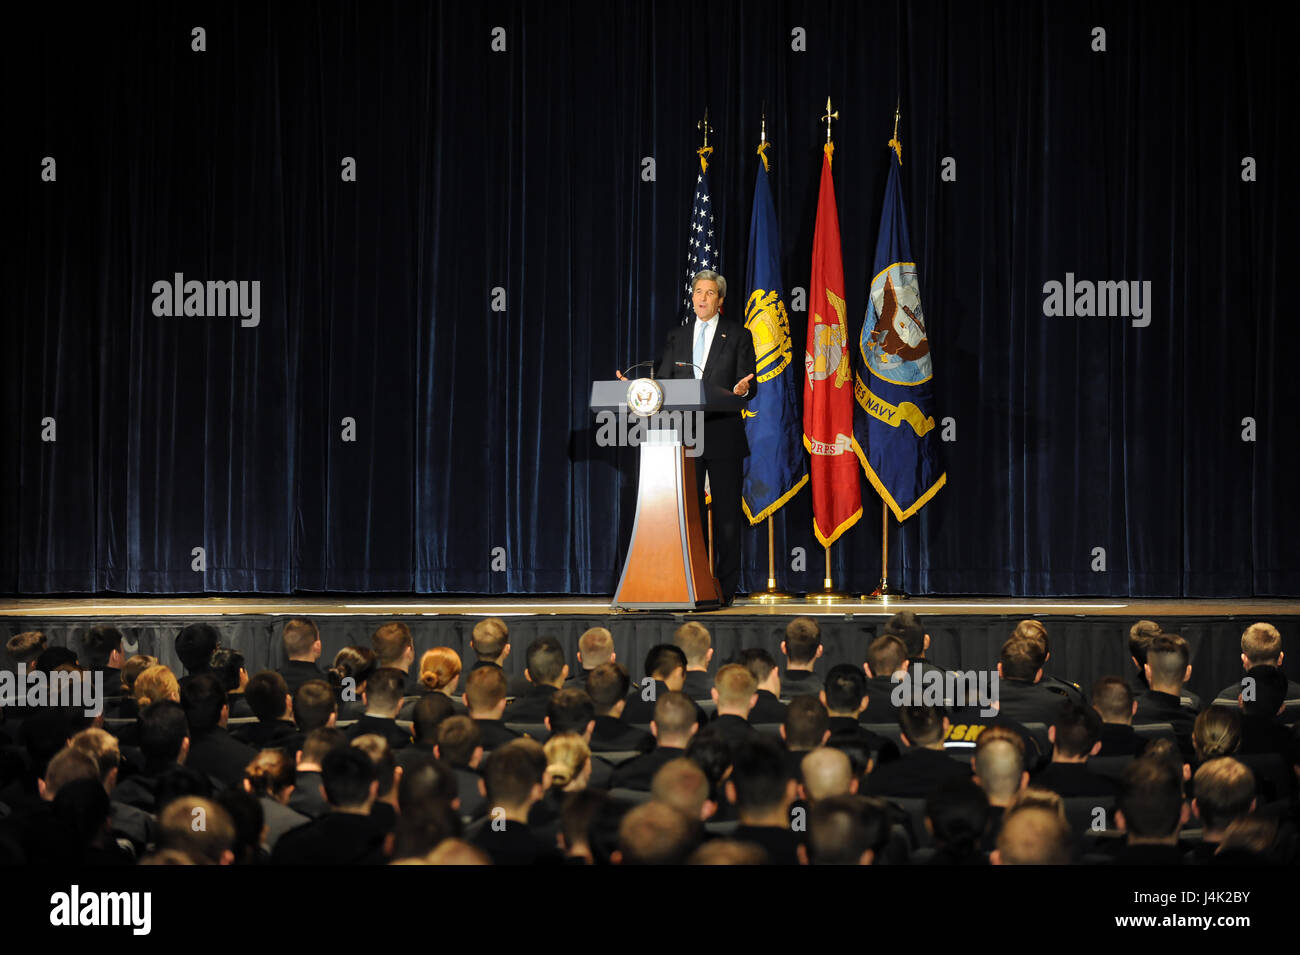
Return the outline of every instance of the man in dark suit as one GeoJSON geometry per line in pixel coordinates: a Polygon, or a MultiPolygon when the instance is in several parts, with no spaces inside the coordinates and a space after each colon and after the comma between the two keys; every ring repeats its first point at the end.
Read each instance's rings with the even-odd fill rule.
{"type": "Polygon", "coordinates": [[[767,851],[769,864],[799,865],[798,847],[803,843],[802,826],[798,832],[792,827],[790,810],[797,796],[797,786],[786,774],[782,752],[775,742],[756,736],[739,744],[735,751],[732,772],[725,785],[727,797],[737,809],[741,824],[730,837],[736,841],[756,843],[767,851]]]}
{"type": "Polygon", "coordinates": [[[786,667],[781,676],[782,686],[781,698],[787,700],[802,695],[818,695],[823,688],[823,684],[814,671],[816,661],[823,653],[819,624],[811,617],[798,617],[788,623],[785,630],[785,638],[780,645],[780,650],[787,659],[786,667]]]}
{"type": "MultiPolygon", "coordinates": [[[[727,294],[726,278],[711,270],[702,270],[692,278],[692,295],[696,321],[670,332],[656,374],[661,378],[696,378],[725,389],[749,401],[757,394],[756,361],[752,335],[742,323],[721,317],[719,313],[727,294]]],[[[725,606],[731,604],[739,581],[740,559],[741,496],[744,458],[749,454],[742,414],[737,411],[705,413],[701,454],[694,463],[701,518],[706,514],[704,486],[707,472],[712,497],[715,568],[725,606]]]]}
{"type": "MultiPolygon", "coordinates": [[[[574,688],[561,690],[550,697],[544,722],[550,738],[561,734],[577,734],[590,746],[595,724],[595,710],[593,701],[585,690],[574,688]]],[[[590,760],[591,771],[587,786],[588,790],[603,790],[608,788],[614,765],[593,754],[590,760]]]]}
{"type": "Polygon", "coordinates": [[[346,747],[328,751],[322,762],[323,784],[331,811],[319,819],[285,833],[276,844],[271,860],[275,865],[337,865],[384,864],[387,860],[383,845],[387,834],[371,814],[371,810],[379,795],[378,769],[370,756],[357,748],[346,747]]]}
{"type": "Polygon", "coordinates": [[[490,751],[519,737],[519,734],[505,726],[502,717],[506,707],[507,680],[503,670],[498,666],[485,666],[471,671],[462,698],[470,718],[476,722],[481,733],[481,742],[484,749],[490,751]]]}
{"type": "Polygon", "coordinates": [[[240,725],[232,734],[236,739],[256,749],[279,748],[291,757],[302,745],[304,734],[299,731],[292,717],[292,699],[285,679],[278,671],[268,670],[257,673],[250,679],[244,693],[257,723],[240,725]]]}
{"type": "Polygon", "coordinates": [[[999,713],[1022,724],[1034,722],[1050,725],[1059,709],[1063,697],[1041,684],[1042,666],[1045,660],[1045,653],[1040,642],[1032,637],[1013,633],[1002,645],[998,666],[999,713]]]}
{"type": "Polygon", "coordinates": [[[185,713],[190,732],[190,748],[185,762],[189,768],[214,779],[229,789],[241,789],[246,767],[256,755],[255,750],[233,738],[227,731],[228,708],[226,694],[218,679],[210,673],[199,673],[189,678],[181,687],[181,705],[185,713]]]}
{"type": "MultiPolygon", "coordinates": [[[[1019,622],[1013,633],[1033,639],[1041,644],[1043,651],[1044,667],[1051,657],[1046,626],[1039,620],[1031,618],[1019,622]]],[[[1051,676],[1045,672],[1039,682],[1042,686],[1075,703],[1082,705],[1085,701],[1081,688],[1077,684],[1051,676]]]]}
{"type": "Polygon", "coordinates": [[[775,660],[765,649],[754,648],[741,651],[739,663],[747,669],[756,681],[756,700],[748,715],[749,722],[754,725],[765,724],[781,724],[785,719],[786,705],[780,702],[781,687],[779,670],[775,660]]]}
{"type": "Polygon", "coordinates": [[[548,702],[564,684],[569,671],[564,659],[564,652],[558,641],[552,637],[541,637],[531,643],[527,649],[525,675],[529,683],[528,691],[514,700],[507,708],[504,715],[505,721],[515,723],[540,723],[546,715],[548,702]]]}
{"type": "Polygon", "coordinates": [[[538,744],[521,741],[498,748],[487,759],[484,774],[487,804],[493,807],[493,815],[468,836],[467,840],[489,855],[495,865],[559,863],[563,859],[553,842],[547,843],[528,824],[529,810],[545,796],[542,785],[545,769],[545,760],[538,762],[526,747],[538,744]]]}
{"type": "Polygon", "coordinates": [[[106,700],[122,696],[120,669],[125,659],[122,650],[123,635],[117,628],[106,626],[92,627],[83,638],[83,649],[77,660],[85,667],[103,673],[103,693],[106,700]]]}
{"type": "MultiPolygon", "coordinates": [[[[859,723],[859,717],[867,705],[866,680],[864,671],[850,664],[839,664],[829,671],[820,699],[829,714],[828,726],[831,734],[826,745],[844,750],[857,765],[860,771],[864,771],[869,761],[878,765],[898,759],[898,748],[892,740],[871,731],[859,723]]],[[[942,737],[938,744],[942,748],[942,737]]]]}
{"type": "Polygon", "coordinates": [[[863,667],[867,679],[866,686],[869,704],[859,718],[862,723],[897,723],[897,709],[892,702],[892,695],[897,686],[891,678],[895,672],[905,672],[910,664],[904,642],[895,634],[882,634],[874,639],[868,647],[863,667]]]}
{"type": "Polygon", "coordinates": [[[657,741],[657,749],[623,763],[614,770],[609,787],[649,791],[656,772],[667,762],[685,755],[687,745],[698,728],[695,704],[682,693],[673,691],[662,694],[656,701],[651,730],[657,741]]]}
{"type": "MultiPolygon", "coordinates": [[[[1254,666],[1281,667],[1284,656],[1281,645],[1281,636],[1277,628],[1266,622],[1251,624],[1243,633],[1241,639],[1241,660],[1244,672],[1243,679],[1254,666]]],[[[1242,683],[1240,680],[1219,691],[1214,702],[1218,704],[1235,705],[1242,691],[1242,683]]],[[[1288,679],[1284,699],[1289,700],[1300,699],[1300,684],[1288,679]]]]}
{"type": "Polygon", "coordinates": [[[1097,755],[1101,757],[1122,756],[1136,756],[1145,745],[1145,740],[1138,736],[1132,726],[1138,703],[1134,698],[1130,686],[1120,677],[1110,676],[1101,678],[1093,685],[1092,694],[1093,706],[1103,720],[1100,738],[1101,747],[1097,755]]]}
{"type": "Polygon", "coordinates": [[[485,810],[480,770],[484,754],[479,727],[475,721],[466,716],[452,715],[439,725],[434,755],[451,767],[455,776],[460,802],[459,812],[463,820],[478,818],[485,810]]]}
{"type": "Polygon", "coordinates": [[[363,735],[376,734],[385,739],[393,750],[400,750],[411,743],[411,733],[397,724],[396,717],[401,705],[406,674],[398,668],[380,667],[373,672],[367,681],[363,696],[366,708],[364,715],[345,730],[349,740],[354,740],[363,735]]]}
{"type": "MultiPolygon", "coordinates": [[[[633,684],[622,717],[631,724],[649,723],[653,717],[656,701],[668,691],[681,692],[685,682],[686,655],[679,648],[671,644],[656,644],[647,653],[644,668],[645,677],[653,682],[653,688],[646,682],[633,684]]],[[[702,710],[696,706],[699,722],[703,725],[707,720],[702,710]]]]}
{"type": "Polygon", "coordinates": [[[456,713],[451,698],[440,692],[433,692],[421,696],[412,709],[413,739],[410,745],[401,750],[397,756],[398,765],[405,771],[408,767],[415,767],[423,756],[436,757],[435,751],[440,724],[456,713]]]}
{"type": "Polygon", "coordinates": [[[347,748],[348,742],[343,732],[331,726],[317,729],[308,734],[297,756],[295,787],[288,803],[290,808],[313,819],[321,818],[331,810],[322,790],[323,781],[322,764],[327,754],[333,750],[347,748]]]}
{"type": "Polygon", "coordinates": [[[737,744],[758,735],[747,718],[757,698],[756,692],[757,686],[753,676],[746,667],[734,663],[723,666],[716,674],[712,697],[716,705],[716,714],[709,725],[731,744],[737,744]]]}
{"type": "Polygon", "coordinates": [[[1183,799],[1181,776],[1173,766],[1162,760],[1138,757],[1125,773],[1115,815],[1116,824],[1126,835],[1125,845],[1115,853],[1115,862],[1124,865],[1181,865],[1183,854],[1178,845],[1179,832],[1189,819],[1189,810],[1183,799]]]}
{"type": "Polygon", "coordinates": [[[1138,706],[1134,719],[1138,724],[1171,723],[1185,761],[1190,762],[1196,757],[1192,743],[1192,733],[1198,709],[1182,704],[1182,687],[1191,676],[1190,651],[1188,644],[1180,635],[1161,633],[1151,640],[1147,650],[1144,672],[1149,689],[1138,698],[1138,706]]]}
{"type": "Polygon", "coordinates": [[[322,652],[322,644],[317,626],[310,620],[294,618],[286,622],[282,635],[283,646],[288,662],[278,669],[287,684],[291,695],[296,693],[299,687],[309,680],[324,680],[325,676],[316,663],[322,652]]]}
{"type": "Polygon", "coordinates": [[[1087,765],[1088,758],[1097,755],[1101,747],[1100,737],[1102,722],[1099,714],[1090,707],[1062,699],[1060,711],[1049,729],[1049,737],[1053,745],[1051,763],[1033,777],[1033,785],[1054,791],[1065,798],[1083,796],[1114,797],[1117,793],[1117,787],[1111,779],[1092,772],[1087,765]]]}
{"type": "Polygon", "coordinates": [[[785,765],[788,778],[798,782],[802,782],[802,760],[810,752],[826,743],[830,736],[828,712],[818,697],[800,696],[791,701],[786,710],[785,718],[779,732],[786,749],[785,765]]]}
{"type": "Polygon", "coordinates": [[[587,677],[598,667],[617,660],[612,635],[608,629],[603,627],[590,627],[579,637],[577,659],[580,668],[564,683],[565,688],[574,688],[587,690],[587,677]]]}
{"type": "Polygon", "coordinates": [[[710,700],[713,681],[708,672],[709,665],[713,655],[711,636],[707,628],[697,621],[689,621],[675,630],[673,643],[683,651],[687,660],[685,680],[682,691],[694,701],[710,700]]]}
{"type": "Polygon", "coordinates": [[[595,724],[589,744],[593,753],[638,751],[644,753],[654,748],[655,742],[651,734],[624,721],[622,717],[630,688],[630,679],[625,668],[615,661],[596,667],[588,676],[586,683],[587,691],[593,702],[595,717],[595,724]]]}
{"type": "Polygon", "coordinates": [[[900,707],[899,720],[905,749],[901,758],[879,765],[866,779],[867,790],[873,795],[904,798],[925,798],[950,779],[970,779],[971,773],[969,765],[955,760],[945,752],[943,743],[949,722],[939,707],[900,707]]]}

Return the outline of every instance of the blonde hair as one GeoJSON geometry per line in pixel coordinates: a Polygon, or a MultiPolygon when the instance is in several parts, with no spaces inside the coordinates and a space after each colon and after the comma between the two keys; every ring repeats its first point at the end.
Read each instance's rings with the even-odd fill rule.
{"type": "Polygon", "coordinates": [[[250,784],[252,793],[257,796],[274,796],[282,792],[285,788],[294,784],[296,777],[296,767],[281,749],[264,749],[245,768],[244,777],[250,784]]]}
{"type": "Polygon", "coordinates": [[[462,670],[462,663],[460,657],[451,647],[433,647],[421,656],[419,678],[422,685],[431,690],[438,691],[445,690],[458,678],[462,670]]]}
{"type": "Polygon", "coordinates": [[[120,673],[123,689],[127,695],[133,695],[135,681],[142,672],[152,666],[157,665],[159,661],[156,657],[145,654],[136,654],[129,658],[122,667],[120,673]]]}
{"type": "Polygon", "coordinates": [[[72,737],[69,742],[69,747],[91,758],[96,764],[99,771],[101,781],[105,780],[111,771],[120,767],[120,749],[118,739],[101,728],[92,727],[81,731],[72,737]]]}
{"type": "Polygon", "coordinates": [[[166,665],[154,664],[139,674],[133,685],[133,694],[141,709],[155,702],[166,700],[178,702],[180,693],[178,680],[166,665]]]}
{"type": "Polygon", "coordinates": [[[1019,791],[1006,809],[1004,818],[1008,818],[1018,810],[1028,808],[1040,808],[1056,813],[1063,821],[1066,817],[1063,798],[1056,792],[1042,788],[1029,786],[1019,791]]]}
{"type": "Polygon", "coordinates": [[[563,733],[550,737],[543,747],[547,761],[547,769],[551,776],[553,789],[568,790],[575,783],[590,760],[590,748],[583,738],[574,733],[563,733]]]}

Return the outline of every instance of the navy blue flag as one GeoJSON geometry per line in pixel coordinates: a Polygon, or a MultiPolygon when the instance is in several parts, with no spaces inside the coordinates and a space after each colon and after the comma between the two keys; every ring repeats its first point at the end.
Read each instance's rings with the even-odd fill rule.
{"type": "Polygon", "coordinates": [[[684,286],[683,312],[681,324],[686,325],[694,321],[696,317],[692,300],[692,280],[696,273],[705,269],[720,271],[720,220],[715,226],[714,211],[709,186],[707,153],[713,152],[711,146],[698,151],[700,166],[692,202],[690,222],[688,229],[687,264],[684,286]]]}
{"type": "Polygon", "coordinates": [[[866,475],[900,522],[917,513],[947,481],[937,461],[931,358],[927,327],[921,304],[918,269],[912,258],[900,183],[901,145],[891,140],[890,168],[872,271],[873,278],[860,339],[860,360],[855,371],[854,431],[860,460],[866,475]]]}
{"type": "Polygon", "coordinates": [[[757,381],[763,385],[743,412],[750,454],[745,460],[742,506],[752,525],[761,522],[790,500],[808,480],[802,444],[802,420],[795,391],[802,388],[802,367],[792,365],[793,349],[780,269],[778,226],[768,174],[765,142],[758,150],[762,161],[757,173],[750,230],[745,323],[753,337],[757,362],[757,381]]]}

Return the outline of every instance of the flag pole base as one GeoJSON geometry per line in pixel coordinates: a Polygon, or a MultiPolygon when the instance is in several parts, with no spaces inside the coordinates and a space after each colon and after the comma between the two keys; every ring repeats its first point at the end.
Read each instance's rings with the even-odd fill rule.
{"type": "Polygon", "coordinates": [[[777,603],[793,600],[795,595],[782,591],[776,587],[774,580],[769,579],[768,587],[765,591],[751,595],[750,599],[760,604],[777,603]]]}
{"type": "Polygon", "coordinates": [[[828,580],[823,591],[808,594],[808,599],[814,603],[819,604],[833,604],[849,600],[855,599],[856,595],[835,590],[829,580],[828,580]]]}
{"type": "Polygon", "coordinates": [[[896,600],[906,600],[909,596],[905,591],[892,587],[885,578],[882,578],[876,589],[869,594],[863,595],[863,600],[879,600],[883,601],[896,600]]]}

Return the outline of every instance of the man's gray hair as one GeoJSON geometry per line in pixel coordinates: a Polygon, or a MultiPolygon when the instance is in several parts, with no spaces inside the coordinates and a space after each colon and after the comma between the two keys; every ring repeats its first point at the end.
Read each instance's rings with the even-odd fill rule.
{"type": "Polygon", "coordinates": [[[705,269],[698,272],[693,276],[691,287],[692,296],[694,292],[697,284],[700,280],[709,280],[714,282],[717,286],[719,299],[725,299],[727,283],[725,278],[717,272],[705,269]]]}

